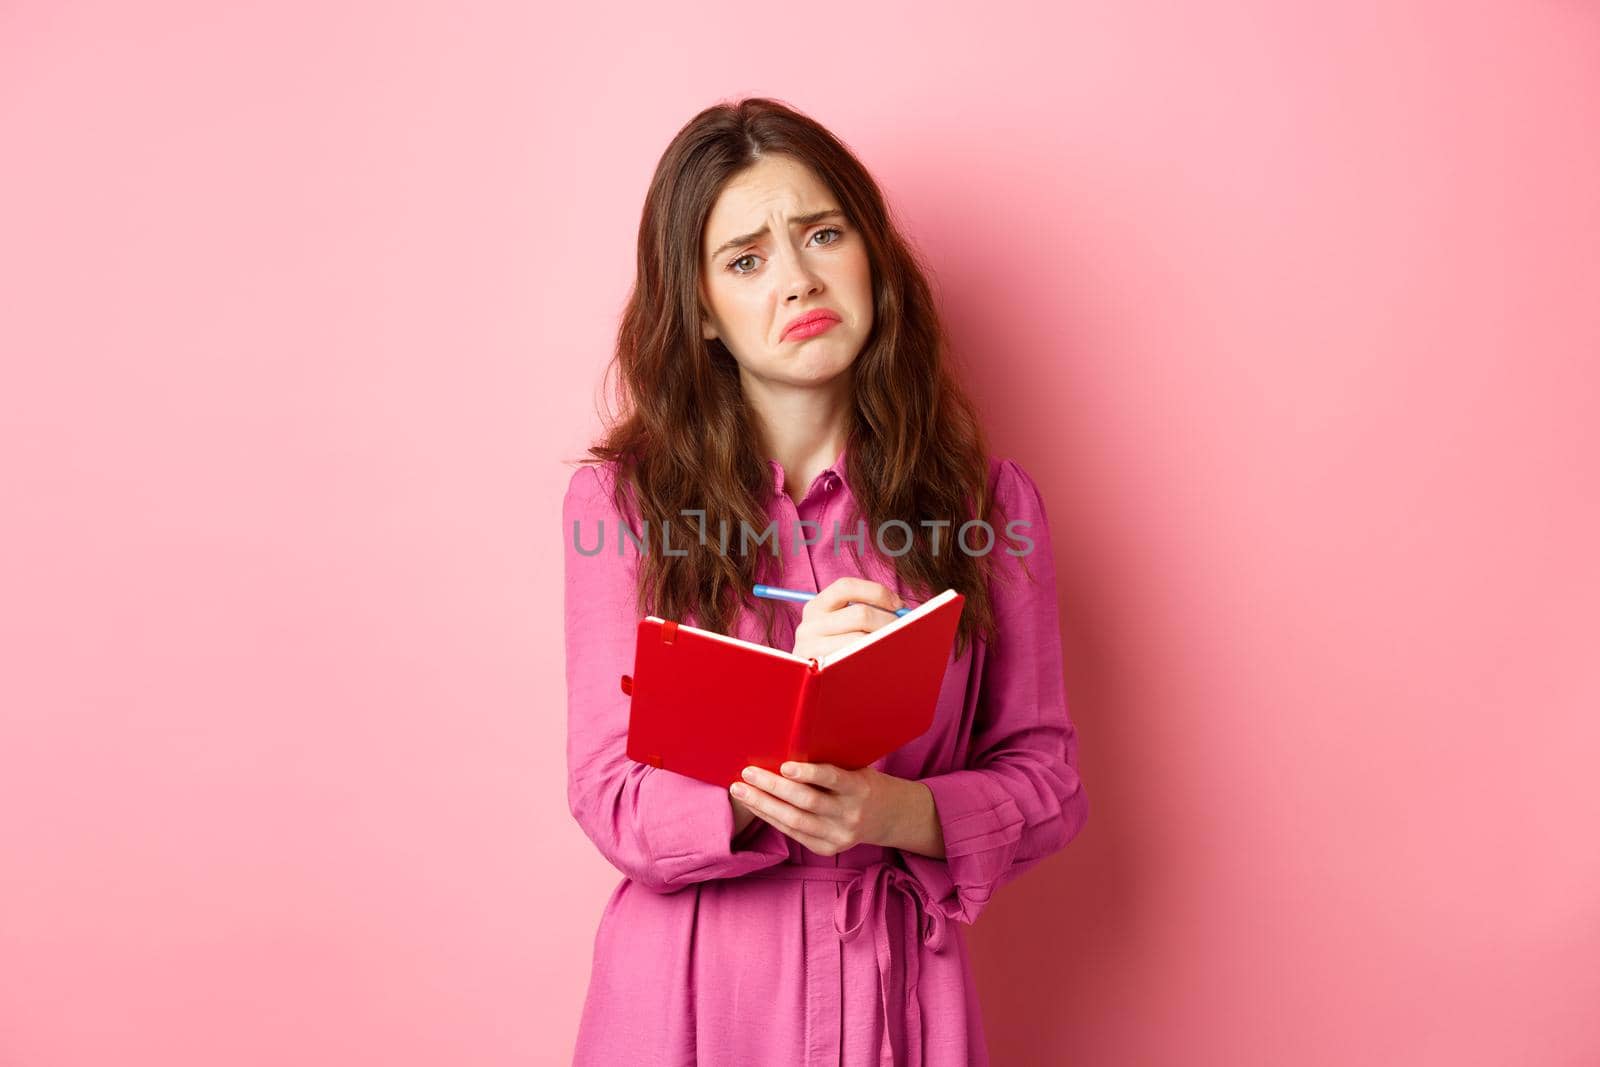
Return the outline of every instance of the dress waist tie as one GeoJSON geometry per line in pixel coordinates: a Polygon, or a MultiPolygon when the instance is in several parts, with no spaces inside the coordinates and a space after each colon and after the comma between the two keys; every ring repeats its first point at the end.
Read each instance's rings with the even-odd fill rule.
{"type": "Polygon", "coordinates": [[[791,880],[828,880],[846,884],[834,907],[834,926],[842,942],[855,940],[870,920],[876,944],[884,1018],[881,1067],[921,1067],[923,1061],[921,1011],[917,993],[921,942],[937,953],[943,948],[946,936],[946,916],[936,908],[921,883],[903,869],[886,860],[864,867],[828,866],[787,863],[750,872],[743,877],[761,877],[791,880]],[[904,988],[895,988],[886,903],[891,888],[905,894],[906,959],[904,988]],[[892,1039],[896,1029],[889,1014],[892,1006],[902,1006],[907,1049],[897,1050],[892,1039]],[[861,896],[861,910],[854,924],[849,922],[850,902],[858,892],[861,896]]]}

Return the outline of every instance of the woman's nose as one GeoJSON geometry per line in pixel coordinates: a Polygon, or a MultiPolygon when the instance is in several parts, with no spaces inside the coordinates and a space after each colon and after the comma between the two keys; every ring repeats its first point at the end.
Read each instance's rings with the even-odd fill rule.
{"type": "Polygon", "coordinates": [[[821,289],[821,283],[816,275],[803,267],[797,267],[789,272],[785,279],[785,295],[789,299],[815,292],[821,289]]]}
{"type": "Polygon", "coordinates": [[[783,290],[786,298],[790,298],[819,290],[821,286],[820,279],[800,255],[791,250],[780,256],[783,290]]]}

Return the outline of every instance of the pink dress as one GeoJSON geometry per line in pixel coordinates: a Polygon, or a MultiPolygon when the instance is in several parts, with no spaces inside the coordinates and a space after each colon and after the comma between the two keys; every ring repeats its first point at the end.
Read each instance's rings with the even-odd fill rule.
{"type": "MultiPolygon", "coordinates": [[[[923,781],[932,791],[947,853],[942,860],[868,844],[831,856],[817,855],[759,818],[735,841],[727,789],[629,760],[625,754],[629,702],[618,681],[632,670],[637,621],[633,590],[639,549],[621,537],[609,495],[612,468],[580,467],[572,476],[563,506],[569,808],[586,834],[623,875],[601,917],[573,1063],[603,1067],[789,1067],[968,1067],[989,1062],[962,924],[974,922],[996,889],[1066,845],[1085,824],[1088,802],[1077,771],[1077,740],[1066,706],[1054,570],[1043,501],[1032,480],[1014,460],[990,460],[991,476],[1007,519],[1029,521],[1009,544],[1026,555],[1035,582],[1027,582],[998,527],[992,553],[1017,582],[993,584],[999,632],[991,646],[979,640],[949,664],[931,730],[873,765],[887,774],[923,781]]],[[[849,536],[848,489],[843,454],[811,484],[798,506],[783,491],[783,470],[776,460],[769,517],[777,520],[783,586],[816,592],[841,575],[864,576],[905,593],[867,532],[859,571],[846,541],[833,552],[834,523],[849,536]]],[[[790,650],[801,606],[787,604],[774,647],[790,650]]],[[[758,617],[746,612],[732,633],[764,644],[758,617]]],[[[697,519],[672,523],[673,551],[698,534],[697,519]]],[[[905,531],[888,526],[882,543],[897,551],[905,531]]],[[[956,551],[949,526],[942,530],[940,551],[956,551]]],[[[976,526],[965,542],[976,553],[984,544],[976,526]]],[[[660,530],[652,527],[650,551],[661,551],[660,530]]]]}

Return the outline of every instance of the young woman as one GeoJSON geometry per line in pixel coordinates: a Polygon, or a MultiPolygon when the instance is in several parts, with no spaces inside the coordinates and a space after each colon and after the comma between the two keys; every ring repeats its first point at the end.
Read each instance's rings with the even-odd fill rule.
{"type": "Polygon", "coordinates": [[[569,802],[573,816],[623,876],[601,918],[574,1062],[585,1065],[973,1065],[988,1061],[962,924],[972,924],[997,888],[1066,845],[1083,827],[1088,810],[1064,690],[1054,571],[1044,505],[1034,482],[1016,461],[990,458],[972,408],[947,368],[945,341],[926,277],[890,218],[878,186],[845,146],[812,120],[773,100],[753,99],[705,110],[679,132],[656,167],[639,228],[636,284],[622,319],[614,364],[623,413],[572,476],[564,503],[569,802]],[[637,621],[648,613],[818,658],[895,619],[894,611],[952,587],[966,596],[963,616],[930,731],[871,766],[855,770],[804,762],[773,773],[753,767],[729,790],[626,758],[629,699],[618,683],[632,668],[637,621]],[[751,597],[757,581],[819,593],[803,606],[751,597]]]}

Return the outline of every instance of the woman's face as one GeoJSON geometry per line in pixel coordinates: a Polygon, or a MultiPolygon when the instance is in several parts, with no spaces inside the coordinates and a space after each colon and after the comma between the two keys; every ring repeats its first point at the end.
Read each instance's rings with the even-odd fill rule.
{"type": "Polygon", "coordinates": [[[724,186],[708,217],[701,245],[702,336],[720,339],[741,368],[741,376],[772,384],[820,385],[846,371],[862,347],[873,325],[872,281],[866,246],[828,189],[807,166],[785,155],[767,155],[724,186]],[[839,321],[818,334],[786,336],[787,327],[815,311],[832,312],[839,321]]]}

